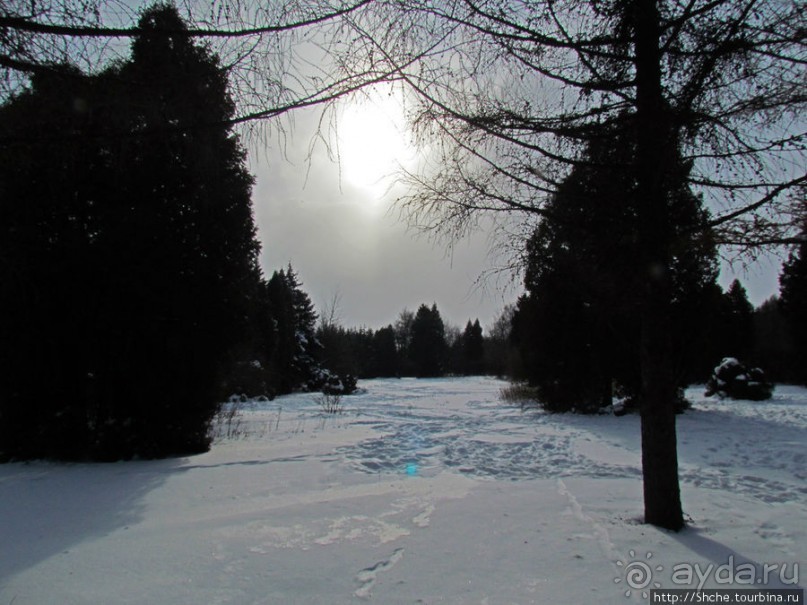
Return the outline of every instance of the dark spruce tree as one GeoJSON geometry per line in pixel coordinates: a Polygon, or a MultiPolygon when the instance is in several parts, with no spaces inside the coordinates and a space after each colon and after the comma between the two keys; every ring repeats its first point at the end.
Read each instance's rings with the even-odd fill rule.
{"type": "Polygon", "coordinates": [[[372,347],[372,359],[371,372],[373,376],[384,377],[395,377],[400,375],[400,370],[399,355],[396,344],[395,332],[393,326],[389,325],[376,331],[373,336],[372,347]]]}
{"type": "MultiPolygon", "coordinates": [[[[798,364],[795,363],[795,344],[789,323],[782,309],[781,301],[778,297],[774,296],[767,300],[754,311],[753,321],[754,329],[754,343],[752,359],[753,363],[766,370],[771,380],[775,382],[797,381],[798,364]]],[[[802,363],[801,371],[804,376],[804,367],[802,363]]]]}
{"type": "Polygon", "coordinates": [[[688,376],[692,381],[704,382],[710,378],[714,369],[727,357],[737,358],[746,362],[754,359],[754,308],[748,300],[746,290],[738,280],[734,280],[725,292],[716,284],[710,287],[698,305],[701,316],[709,318],[708,324],[703,326],[702,337],[690,350],[690,358],[693,363],[688,376]]]}
{"type": "Polygon", "coordinates": [[[412,338],[415,313],[405,307],[400,313],[394,325],[394,329],[397,349],[399,354],[399,359],[400,375],[405,376],[415,376],[415,370],[412,362],[411,349],[412,338]]]}
{"type": "Polygon", "coordinates": [[[502,378],[512,378],[518,375],[522,375],[520,357],[512,337],[512,319],[516,308],[515,304],[507,304],[489,328],[485,340],[485,369],[486,373],[502,378]]]}
{"type": "Polygon", "coordinates": [[[351,374],[361,376],[361,369],[362,351],[357,351],[358,343],[357,335],[334,323],[319,323],[315,337],[322,347],[321,364],[331,372],[337,374],[351,374]]]}
{"type": "Polygon", "coordinates": [[[269,360],[268,365],[269,379],[274,391],[279,394],[290,393],[297,387],[299,382],[298,378],[293,372],[294,359],[297,349],[297,344],[292,297],[284,269],[274,272],[265,285],[265,301],[270,319],[271,337],[266,339],[269,346],[266,355],[269,360]]]}
{"type": "MultiPolygon", "coordinates": [[[[640,312],[645,276],[634,271],[640,253],[638,231],[640,202],[637,187],[629,169],[636,155],[633,119],[627,116],[617,128],[603,129],[590,141],[583,163],[571,172],[545,210],[552,219],[541,223],[526,245],[525,294],[519,301],[513,320],[512,336],[521,354],[523,377],[537,388],[542,402],[548,410],[591,412],[611,403],[615,383],[626,397],[636,403],[640,390],[640,312]]],[[[675,231],[671,248],[670,286],[671,306],[669,320],[676,336],[666,363],[679,384],[691,370],[688,366],[689,352],[710,320],[701,307],[716,278],[715,248],[708,238],[689,235],[706,231],[707,216],[698,200],[683,183],[687,168],[679,162],[680,184],[672,190],[668,205],[675,231]]]]}
{"type": "Polygon", "coordinates": [[[286,270],[276,271],[265,286],[266,290],[266,299],[275,330],[271,340],[272,349],[268,352],[271,381],[277,393],[287,393],[302,389],[312,390],[320,387],[324,377],[321,363],[322,347],[317,337],[317,315],[309,296],[303,289],[293,269],[290,264],[286,270]]]}
{"type": "Polygon", "coordinates": [[[781,307],[789,326],[793,344],[793,357],[791,361],[792,380],[802,384],[807,384],[807,225],[802,234],[803,241],[793,251],[784,265],[780,277],[781,296],[780,301],[781,307]]]}
{"type": "Polygon", "coordinates": [[[724,296],[720,317],[724,332],[723,351],[722,357],[734,357],[747,361],[751,353],[753,344],[753,318],[754,308],[748,299],[747,292],[739,280],[735,279],[730,285],[724,296]]]}
{"type": "Polygon", "coordinates": [[[483,335],[483,330],[477,318],[473,323],[469,320],[466,325],[461,337],[462,364],[462,373],[466,375],[479,375],[484,373],[485,369],[485,343],[483,335]]]}
{"type": "Polygon", "coordinates": [[[293,324],[296,347],[293,359],[293,372],[298,378],[300,386],[312,390],[318,389],[323,378],[323,370],[321,365],[322,347],[316,336],[316,331],[318,316],[309,295],[303,290],[302,285],[290,264],[284,274],[291,294],[293,324]]]}
{"type": "Polygon", "coordinates": [[[435,377],[440,376],[444,373],[447,350],[444,324],[435,303],[431,308],[424,304],[418,308],[411,325],[411,340],[409,344],[409,355],[414,369],[415,377],[435,377]]]}
{"type": "Polygon", "coordinates": [[[38,74],[29,89],[0,109],[0,128],[7,143],[0,152],[0,222],[2,249],[0,308],[0,459],[41,457],[100,459],[162,456],[203,451],[209,446],[208,427],[220,401],[219,381],[243,334],[259,286],[258,249],[250,202],[252,179],[245,168],[245,154],[227,124],[235,111],[218,58],[183,34],[184,24],[171,6],[148,9],[140,20],[141,35],[133,40],[132,58],[92,77],[69,67],[38,74]]]}
{"type": "Polygon", "coordinates": [[[317,332],[317,338],[323,347],[322,364],[331,380],[335,379],[343,383],[352,376],[362,378],[395,377],[399,375],[399,354],[397,349],[394,329],[391,325],[375,331],[367,328],[345,328],[338,325],[320,322],[317,332]]]}

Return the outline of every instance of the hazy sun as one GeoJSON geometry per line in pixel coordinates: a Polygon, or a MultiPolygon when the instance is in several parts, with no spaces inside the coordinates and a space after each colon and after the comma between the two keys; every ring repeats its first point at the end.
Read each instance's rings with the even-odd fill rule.
{"type": "Polygon", "coordinates": [[[389,186],[395,173],[414,159],[414,153],[406,128],[402,99],[394,90],[377,88],[364,97],[346,106],[338,122],[338,148],[343,175],[347,182],[368,192],[378,202],[389,186]]]}

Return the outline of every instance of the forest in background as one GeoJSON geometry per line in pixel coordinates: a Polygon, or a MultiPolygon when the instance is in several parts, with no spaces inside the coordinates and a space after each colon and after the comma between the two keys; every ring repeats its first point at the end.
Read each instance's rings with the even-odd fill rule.
{"type": "MultiPolygon", "coordinates": [[[[638,210],[624,204],[609,210],[609,188],[624,191],[630,175],[592,170],[573,172],[549,201],[568,218],[538,228],[527,241],[525,295],[485,335],[477,320],[459,329],[444,324],[436,304],[403,311],[395,323],[379,330],[345,328],[318,316],[291,265],[268,278],[261,274],[250,198],[252,179],[245,167],[245,153],[233,129],[235,107],[220,60],[207,46],[194,42],[175,9],[159,5],[143,12],[129,57],[91,74],[65,63],[34,71],[29,86],[15,92],[0,108],[1,259],[0,328],[0,459],[48,458],[109,459],[161,456],[201,451],[209,447],[208,425],[226,396],[235,392],[272,395],[301,389],[349,392],[361,377],[492,373],[526,381],[539,389],[555,409],[578,408],[581,401],[600,403],[618,387],[636,393],[639,377],[636,281],[618,261],[636,254],[635,238],[614,242],[613,234],[633,234],[638,210]],[[611,220],[612,229],[591,228],[611,220]]],[[[775,380],[805,382],[805,244],[796,244],[782,275],[782,297],[753,310],[739,283],[723,294],[715,284],[715,247],[705,234],[703,210],[682,179],[672,189],[686,210],[675,224],[683,235],[698,231],[698,239],[684,239],[673,260],[674,354],[669,360],[679,384],[704,379],[725,355],[763,366],[775,380]]],[[[586,152],[593,158],[613,157],[620,130],[594,136],[586,152]]],[[[638,152],[625,143],[617,147],[631,162],[638,152]]],[[[690,169],[676,158],[682,176],[690,169]]]]}

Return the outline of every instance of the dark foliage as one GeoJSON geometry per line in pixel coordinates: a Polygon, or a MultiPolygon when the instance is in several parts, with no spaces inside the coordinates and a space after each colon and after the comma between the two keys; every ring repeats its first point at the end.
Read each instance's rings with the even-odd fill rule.
{"type": "Polygon", "coordinates": [[[132,58],[92,77],[67,67],[36,75],[29,90],[0,108],[0,130],[9,144],[0,149],[0,451],[1,459],[41,457],[107,459],[162,456],[203,451],[209,446],[208,425],[219,403],[218,383],[243,335],[258,285],[257,244],[250,203],[252,179],[244,167],[244,153],[225,121],[234,115],[225,74],[214,55],[179,33],[184,26],[173,7],[160,6],[148,10],[139,22],[145,33],[133,41],[132,58]]]}
{"type": "Polygon", "coordinates": [[[807,227],[803,234],[805,241],[794,250],[785,264],[780,277],[781,299],[781,308],[788,323],[792,335],[793,353],[790,363],[792,380],[807,385],[807,227]]]}
{"type": "Polygon", "coordinates": [[[323,347],[322,365],[330,372],[340,376],[348,374],[363,378],[398,377],[405,376],[480,375],[501,371],[511,348],[508,342],[509,320],[497,336],[485,339],[479,320],[469,321],[464,331],[446,327],[436,306],[421,305],[417,314],[404,310],[396,323],[376,330],[364,328],[347,328],[331,324],[320,325],[316,336],[323,347]],[[502,352],[500,358],[495,355],[496,351],[502,352]]]}
{"type": "Polygon", "coordinates": [[[753,344],[753,317],[754,309],[748,299],[746,290],[736,278],[730,285],[723,298],[721,306],[717,320],[722,330],[720,341],[722,352],[721,359],[730,356],[745,359],[749,357],[753,344]]]}
{"type": "Polygon", "coordinates": [[[399,375],[398,353],[395,342],[394,333],[391,326],[375,331],[366,328],[350,329],[337,325],[324,325],[318,329],[317,336],[324,348],[323,364],[329,371],[338,375],[351,375],[362,379],[384,377],[394,377],[399,375]]]}
{"type": "Polygon", "coordinates": [[[524,375],[519,351],[514,345],[514,339],[512,335],[512,329],[513,319],[516,309],[515,305],[508,305],[496,319],[485,337],[485,373],[502,378],[520,376],[524,375]]]}
{"type": "Polygon", "coordinates": [[[277,393],[289,393],[298,389],[317,390],[324,379],[320,362],[323,348],[316,335],[317,315],[309,296],[304,292],[293,268],[289,265],[286,270],[276,271],[266,284],[266,300],[274,331],[270,339],[271,348],[266,354],[269,360],[270,382],[277,393]]]}
{"type": "Polygon", "coordinates": [[[290,393],[296,391],[320,391],[330,394],[349,394],[355,392],[357,385],[357,373],[347,346],[340,336],[340,328],[333,326],[317,327],[318,316],[309,296],[303,289],[294,269],[290,265],[284,270],[275,271],[270,279],[262,284],[261,304],[256,310],[256,336],[252,343],[252,364],[263,378],[262,382],[272,395],[290,393]]]}
{"type": "Polygon", "coordinates": [[[770,379],[776,382],[799,382],[799,372],[801,372],[801,381],[807,384],[807,379],[804,375],[804,356],[800,367],[798,357],[795,352],[795,347],[793,331],[782,307],[780,299],[773,296],[754,311],[753,320],[753,336],[754,344],[751,359],[752,363],[766,369],[770,379]]]}
{"type": "Polygon", "coordinates": [[[445,370],[447,348],[445,336],[445,326],[435,303],[431,308],[424,304],[418,308],[411,326],[411,339],[409,351],[409,356],[414,368],[416,377],[432,377],[441,376],[445,370]]]}
{"type": "Polygon", "coordinates": [[[747,366],[734,358],[725,358],[714,370],[713,374],[707,384],[706,396],[717,395],[722,398],[741,399],[756,401],[766,400],[772,397],[774,386],[767,378],[762,369],[747,366]]]}
{"type": "MultiPolygon", "coordinates": [[[[640,389],[640,337],[641,293],[647,280],[656,278],[636,270],[637,259],[641,258],[638,228],[640,201],[631,170],[635,154],[632,120],[628,119],[617,129],[604,130],[589,143],[584,163],[574,169],[546,208],[552,220],[543,221],[527,243],[525,285],[527,292],[518,302],[512,325],[513,339],[520,352],[523,376],[535,387],[548,410],[593,412],[610,403],[616,383],[624,395],[636,399],[640,389]]],[[[689,352],[696,345],[710,319],[703,309],[716,276],[715,247],[705,235],[707,216],[699,199],[684,185],[687,166],[679,163],[679,185],[672,189],[667,206],[675,234],[670,252],[671,316],[674,355],[669,361],[679,383],[691,372],[689,352]]]]}
{"type": "Polygon", "coordinates": [[[400,357],[396,345],[395,334],[393,326],[389,325],[376,331],[373,336],[372,343],[372,357],[369,366],[368,374],[372,376],[383,377],[392,377],[400,375],[400,357]]]}
{"type": "Polygon", "coordinates": [[[472,325],[470,319],[466,325],[460,339],[461,353],[461,364],[458,372],[465,375],[479,375],[485,373],[485,341],[483,335],[483,330],[477,318],[472,325]]]}

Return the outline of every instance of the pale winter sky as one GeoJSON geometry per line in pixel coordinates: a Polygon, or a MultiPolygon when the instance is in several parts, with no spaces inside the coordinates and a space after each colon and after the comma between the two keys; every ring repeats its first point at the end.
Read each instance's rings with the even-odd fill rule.
{"type": "MultiPolygon", "coordinates": [[[[436,303],[446,322],[462,327],[468,319],[478,318],[484,327],[489,326],[507,302],[513,302],[521,291],[517,283],[509,288],[507,279],[478,279],[499,262],[489,255],[489,239],[483,231],[457,243],[452,251],[407,228],[392,204],[401,190],[389,189],[392,179],[383,177],[394,172],[399,164],[409,165],[416,160],[414,149],[409,146],[399,106],[387,94],[345,110],[337,122],[340,162],[330,159],[323,143],[316,144],[308,159],[319,111],[294,115],[294,129],[288,131],[285,143],[272,136],[251,142],[251,169],[258,179],[253,195],[256,219],[263,248],[260,262],[267,275],[291,262],[318,310],[339,295],[339,317],[344,326],[377,328],[393,322],[404,307],[414,311],[422,303],[436,303]]],[[[779,260],[765,257],[746,270],[737,267],[738,276],[746,287],[752,303],[757,305],[778,291],[779,260]]],[[[720,281],[724,288],[736,275],[725,269],[720,281]]]]}

